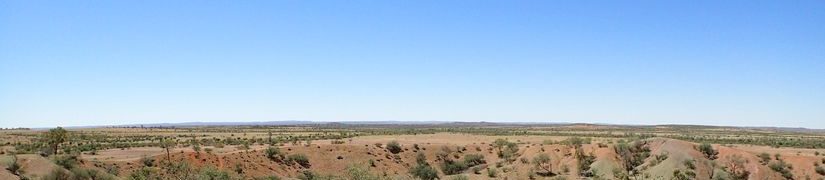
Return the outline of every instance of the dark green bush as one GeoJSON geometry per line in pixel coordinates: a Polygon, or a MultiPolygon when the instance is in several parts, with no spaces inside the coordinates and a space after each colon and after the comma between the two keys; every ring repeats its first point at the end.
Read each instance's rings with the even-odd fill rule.
{"type": "Polygon", "coordinates": [[[279,148],[270,146],[271,147],[266,148],[264,152],[267,158],[271,160],[278,160],[282,159],[284,155],[282,153],[279,148]]]}
{"type": "Polygon", "coordinates": [[[438,174],[436,170],[430,166],[426,164],[418,164],[409,171],[412,176],[422,180],[433,180],[438,178],[438,174]]]}
{"type": "Polygon", "coordinates": [[[815,168],[815,172],[823,176],[825,176],[825,168],[824,168],[821,166],[816,166],[815,168]]]}
{"type": "Polygon", "coordinates": [[[459,174],[460,173],[467,169],[468,169],[468,167],[464,162],[458,161],[447,161],[441,164],[442,173],[443,172],[447,175],[459,174]]]}
{"type": "Polygon", "coordinates": [[[473,166],[484,164],[486,164],[486,160],[485,160],[484,156],[477,154],[468,154],[464,156],[464,163],[468,166],[472,167],[473,166]]]}
{"type": "Polygon", "coordinates": [[[713,148],[709,143],[702,143],[698,148],[698,150],[704,154],[706,158],[710,159],[711,160],[717,159],[719,152],[714,149],[713,148]]]}
{"type": "Polygon", "coordinates": [[[62,155],[58,156],[54,156],[54,163],[66,169],[71,169],[75,167],[78,163],[78,159],[77,156],[73,155],[62,155]]]}
{"type": "Polygon", "coordinates": [[[310,168],[311,166],[308,157],[302,154],[292,154],[287,157],[287,161],[292,162],[294,162],[305,168],[310,168]]]}
{"type": "Polygon", "coordinates": [[[396,154],[402,151],[402,148],[400,144],[396,141],[390,141],[388,144],[387,142],[386,149],[389,151],[394,154],[396,154]]]}

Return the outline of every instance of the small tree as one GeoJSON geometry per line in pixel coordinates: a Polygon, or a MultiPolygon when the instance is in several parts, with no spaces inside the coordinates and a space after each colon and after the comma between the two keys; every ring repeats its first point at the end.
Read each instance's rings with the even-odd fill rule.
{"type": "Polygon", "coordinates": [[[274,145],[274,143],[272,139],[273,134],[272,131],[269,131],[268,134],[268,143],[270,146],[274,145]]]}
{"type": "Polygon", "coordinates": [[[727,169],[730,174],[732,179],[739,180],[743,180],[748,179],[750,172],[745,169],[745,165],[748,163],[746,159],[740,155],[732,155],[727,157],[727,169]]]}
{"type": "Polygon", "coordinates": [[[707,143],[703,143],[699,146],[698,150],[704,154],[707,159],[713,160],[717,159],[717,155],[720,153],[714,149],[713,148],[711,144],[707,143]]]}
{"type": "Polygon", "coordinates": [[[493,145],[493,147],[497,148],[499,153],[498,152],[499,156],[501,156],[503,149],[506,145],[511,143],[504,139],[497,139],[492,143],[493,145]]]}
{"type": "Polygon", "coordinates": [[[176,144],[175,140],[174,142],[171,138],[166,138],[162,140],[161,140],[160,144],[161,148],[165,149],[167,157],[167,163],[171,163],[171,150],[175,148],[177,144],[176,144]]]}
{"type": "Polygon", "coordinates": [[[193,151],[195,151],[198,157],[199,155],[200,157],[201,147],[199,144],[194,144],[192,147],[193,151]]]}
{"type": "Polygon", "coordinates": [[[551,166],[552,166],[550,157],[546,154],[542,153],[534,157],[532,162],[533,162],[535,168],[546,171],[544,172],[546,173],[541,173],[547,175],[552,174],[551,166]]]}
{"type": "Polygon", "coordinates": [[[636,176],[638,171],[637,167],[643,164],[645,159],[647,159],[650,155],[650,150],[647,146],[645,141],[634,141],[629,144],[625,142],[621,142],[614,146],[614,152],[618,155],[620,164],[623,166],[628,175],[636,176]]]}
{"type": "Polygon", "coordinates": [[[514,161],[515,159],[518,155],[518,151],[519,149],[517,144],[512,142],[510,142],[504,139],[497,139],[492,143],[494,147],[498,149],[498,153],[497,154],[499,157],[509,161],[514,161]]]}
{"type": "Polygon", "coordinates": [[[49,144],[52,148],[52,152],[56,154],[58,153],[59,148],[60,144],[64,143],[68,138],[68,133],[64,128],[60,127],[55,127],[57,128],[50,129],[47,134],[47,139],[49,144]]]}

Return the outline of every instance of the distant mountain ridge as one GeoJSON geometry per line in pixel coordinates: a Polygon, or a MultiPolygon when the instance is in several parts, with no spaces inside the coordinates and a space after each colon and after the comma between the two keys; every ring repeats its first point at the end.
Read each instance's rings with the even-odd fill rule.
{"type": "MultiPolygon", "coordinates": [[[[440,126],[463,127],[505,126],[520,126],[543,125],[576,125],[599,126],[640,127],[694,127],[717,128],[730,128],[754,130],[795,132],[810,133],[825,133],[825,129],[813,129],[797,127],[748,127],[726,126],[704,125],[669,124],[653,125],[637,125],[615,124],[585,123],[549,122],[499,122],[477,121],[473,122],[469,121],[320,121],[298,120],[286,120],[282,121],[259,121],[237,122],[193,122],[171,123],[156,123],[136,124],[114,125],[71,126],[65,127],[72,129],[109,127],[196,127],[219,126],[284,126],[307,125],[337,126],[372,125],[417,125],[421,126],[428,125],[440,126]]],[[[32,128],[35,129],[45,129],[43,128],[32,128]]]]}

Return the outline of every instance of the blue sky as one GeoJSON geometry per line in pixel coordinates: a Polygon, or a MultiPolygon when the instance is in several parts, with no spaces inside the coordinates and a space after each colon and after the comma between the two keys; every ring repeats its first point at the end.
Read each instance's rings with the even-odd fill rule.
{"type": "Polygon", "coordinates": [[[825,1],[323,1],[0,1],[0,127],[36,127],[206,121],[267,121],[274,120],[361,121],[394,120],[423,121],[498,121],[569,122],[632,124],[688,124],[825,128],[825,49],[825,1]]]}

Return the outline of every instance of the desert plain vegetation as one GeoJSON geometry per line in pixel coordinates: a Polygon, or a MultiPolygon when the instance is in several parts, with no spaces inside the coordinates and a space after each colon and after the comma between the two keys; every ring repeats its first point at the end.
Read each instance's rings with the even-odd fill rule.
{"type": "Polygon", "coordinates": [[[315,123],[317,124],[260,126],[193,126],[189,127],[155,126],[130,126],[86,128],[6,129],[0,131],[0,168],[0,179],[148,179],[368,179],[591,179],[639,180],[644,179],[680,180],[685,179],[825,179],[825,133],[818,131],[805,131],[786,129],[667,125],[655,126],[634,126],[575,124],[510,124],[486,123],[381,124],[315,123]]]}

